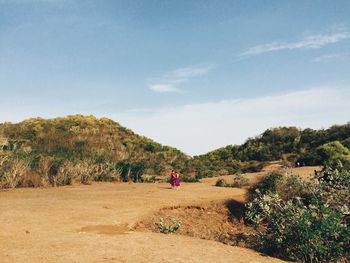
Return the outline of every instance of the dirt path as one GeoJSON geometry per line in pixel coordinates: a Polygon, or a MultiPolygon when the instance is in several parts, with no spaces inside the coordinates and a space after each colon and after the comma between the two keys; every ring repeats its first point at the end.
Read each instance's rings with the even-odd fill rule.
{"type": "Polygon", "coordinates": [[[179,191],[170,189],[167,184],[113,184],[105,183],[86,186],[75,186],[56,188],[34,189],[19,189],[0,192],[0,262],[4,263],[11,262],[19,263],[24,262],[138,262],[280,262],[279,260],[263,256],[256,252],[247,249],[225,245],[218,242],[177,235],[168,235],[130,231],[131,227],[137,222],[164,207],[186,205],[231,199],[242,201],[246,190],[233,188],[220,188],[212,186],[212,181],[208,180],[203,183],[189,184],[184,184],[179,191]]]}

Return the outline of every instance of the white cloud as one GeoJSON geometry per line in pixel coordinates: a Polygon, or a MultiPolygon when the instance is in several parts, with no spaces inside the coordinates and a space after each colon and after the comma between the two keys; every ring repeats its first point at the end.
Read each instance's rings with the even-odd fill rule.
{"type": "Polygon", "coordinates": [[[149,89],[155,92],[160,93],[176,92],[180,92],[182,91],[178,89],[173,86],[174,85],[168,84],[156,84],[152,85],[149,85],[149,89]]]}
{"type": "Polygon", "coordinates": [[[180,82],[187,81],[192,78],[202,76],[208,74],[215,66],[215,64],[200,64],[194,66],[186,67],[177,69],[166,74],[165,78],[169,79],[169,81],[177,83],[180,82]]]}
{"type": "Polygon", "coordinates": [[[329,54],[320,56],[313,59],[312,62],[324,62],[336,60],[345,60],[349,58],[350,58],[350,53],[335,53],[333,54],[329,54]]]}
{"type": "Polygon", "coordinates": [[[276,51],[284,50],[303,49],[313,49],[320,48],[327,45],[336,43],[342,40],[350,38],[350,32],[346,31],[338,31],[333,33],[314,35],[308,36],[299,41],[295,42],[285,43],[278,43],[278,42],[266,44],[258,45],[251,48],[240,54],[244,56],[255,55],[276,51]]]}
{"type": "Polygon", "coordinates": [[[230,144],[241,144],[249,137],[258,135],[268,128],[282,126],[291,126],[317,128],[327,127],[333,124],[343,124],[350,121],[350,109],[347,104],[350,99],[350,89],[322,88],[309,90],[293,92],[282,95],[267,96],[247,99],[235,99],[209,103],[188,105],[175,108],[156,109],[151,112],[131,112],[109,116],[138,133],[149,137],[164,144],[175,146],[189,154],[200,154],[230,144]]]}
{"type": "Polygon", "coordinates": [[[197,77],[203,76],[209,73],[216,65],[211,63],[209,64],[200,64],[187,67],[180,68],[166,73],[161,77],[157,78],[151,80],[152,84],[149,85],[149,89],[155,92],[185,92],[181,89],[175,86],[181,84],[179,83],[184,83],[188,82],[197,77]]]}

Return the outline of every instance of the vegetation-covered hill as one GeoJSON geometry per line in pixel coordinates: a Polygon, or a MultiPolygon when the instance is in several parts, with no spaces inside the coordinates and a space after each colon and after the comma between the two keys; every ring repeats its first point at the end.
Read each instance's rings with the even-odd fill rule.
{"type": "Polygon", "coordinates": [[[48,119],[34,118],[16,124],[8,123],[0,124],[0,187],[6,187],[52,185],[63,185],[78,181],[85,183],[92,179],[99,181],[126,180],[142,181],[142,174],[165,175],[172,169],[176,169],[184,175],[184,179],[191,177],[195,179],[220,174],[232,174],[238,172],[259,171],[266,161],[283,160],[286,165],[294,165],[298,163],[302,165],[314,165],[323,164],[324,160],[329,160],[329,155],[334,155],[345,160],[349,159],[350,135],[350,124],[339,126],[334,126],[326,130],[298,129],[294,127],[283,127],[266,130],[262,135],[248,139],[243,145],[230,145],[199,156],[191,157],[174,148],[157,143],[150,139],[138,135],[110,119],[91,116],[74,115],[62,118],[48,119]]]}
{"type": "Polygon", "coordinates": [[[349,158],[348,151],[350,148],[350,123],[344,125],[336,125],[329,128],[320,130],[306,129],[301,130],[295,127],[284,127],[269,129],[260,135],[254,138],[249,138],[243,145],[230,145],[215,150],[206,154],[194,157],[187,169],[190,170],[199,170],[206,175],[214,173],[234,173],[239,170],[248,171],[257,171],[262,168],[264,161],[283,160],[285,165],[295,165],[299,162],[299,165],[323,165],[324,161],[329,159],[327,155],[331,154],[342,155],[345,159],[349,158]]]}
{"type": "Polygon", "coordinates": [[[7,169],[19,162],[33,173],[37,173],[42,178],[53,177],[49,181],[56,179],[59,172],[64,173],[60,168],[64,167],[79,170],[89,170],[93,174],[99,173],[97,180],[112,180],[116,173],[124,180],[132,179],[137,181],[142,173],[160,174],[173,169],[179,169],[190,157],[175,148],[161,145],[148,138],[137,135],[130,130],[109,119],[103,118],[99,119],[93,116],[86,116],[76,115],[63,118],[48,119],[34,118],[16,124],[6,123],[0,125],[0,152],[3,160],[2,171],[7,164],[7,169]]]}

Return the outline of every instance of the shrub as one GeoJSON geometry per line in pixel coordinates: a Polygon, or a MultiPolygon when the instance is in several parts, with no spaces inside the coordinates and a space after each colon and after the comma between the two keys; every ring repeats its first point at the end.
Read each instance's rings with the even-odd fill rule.
{"type": "Polygon", "coordinates": [[[121,169],[117,169],[112,165],[108,163],[106,164],[99,164],[95,165],[95,169],[93,178],[95,182],[96,181],[109,182],[114,182],[120,179],[121,171],[121,169]]]}
{"type": "Polygon", "coordinates": [[[84,184],[89,184],[94,175],[96,170],[96,166],[92,163],[88,161],[79,161],[74,163],[69,161],[65,161],[57,168],[57,172],[55,172],[52,176],[52,185],[55,186],[69,185],[73,183],[74,182],[78,182],[84,184]]]}
{"type": "Polygon", "coordinates": [[[76,176],[80,182],[80,183],[85,184],[89,184],[90,181],[94,174],[95,170],[95,168],[93,164],[87,161],[81,161],[77,163],[76,163],[74,167],[73,172],[74,176],[76,176]]]}
{"type": "Polygon", "coordinates": [[[22,182],[18,185],[21,187],[39,187],[43,185],[42,178],[38,173],[32,171],[28,171],[25,175],[21,181],[22,182]]]}
{"type": "Polygon", "coordinates": [[[176,219],[172,217],[168,217],[165,219],[162,217],[160,217],[159,224],[158,224],[160,232],[165,234],[174,233],[181,227],[181,222],[176,220],[176,219]]]}
{"type": "Polygon", "coordinates": [[[249,180],[245,174],[241,174],[239,173],[235,175],[234,176],[232,187],[238,187],[240,188],[244,186],[248,185],[249,181],[249,180]]]}
{"type": "Polygon", "coordinates": [[[220,187],[228,187],[229,185],[225,179],[218,179],[215,184],[215,186],[220,187]]]}
{"type": "Polygon", "coordinates": [[[191,183],[195,183],[200,182],[199,178],[195,177],[183,177],[180,179],[184,182],[191,183]]]}
{"type": "Polygon", "coordinates": [[[229,173],[227,169],[222,169],[224,168],[220,169],[217,173],[219,176],[228,175],[229,173]]]}
{"type": "Polygon", "coordinates": [[[262,162],[255,161],[251,161],[246,163],[245,163],[241,170],[242,170],[243,173],[252,173],[259,172],[263,169],[264,163],[262,162]]]}
{"type": "Polygon", "coordinates": [[[336,165],[337,162],[340,161],[346,166],[350,167],[350,150],[344,146],[338,141],[333,141],[335,142],[330,142],[323,145],[317,148],[317,152],[320,157],[322,161],[322,164],[328,166],[332,166],[336,165]]]}
{"type": "Polygon", "coordinates": [[[297,175],[289,175],[285,176],[279,181],[275,187],[276,191],[283,200],[287,200],[291,199],[295,197],[305,197],[309,195],[309,191],[308,188],[309,184],[307,184],[303,181],[301,177],[297,175]]]}
{"type": "Polygon", "coordinates": [[[155,183],[156,181],[156,176],[152,175],[154,176],[142,177],[142,182],[145,183],[155,183]]]}
{"type": "Polygon", "coordinates": [[[287,175],[275,172],[272,173],[265,177],[254,189],[259,189],[260,194],[270,194],[268,193],[277,194],[284,200],[288,200],[294,197],[302,197],[308,194],[307,192],[308,186],[299,176],[295,175],[287,175]]]}
{"type": "Polygon", "coordinates": [[[0,168],[1,168],[0,175],[0,181],[1,187],[6,188],[15,188],[21,185],[26,176],[29,171],[29,165],[28,161],[22,159],[16,158],[3,158],[1,161],[2,164],[0,168]]]}
{"type": "Polygon", "coordinates": [[[233,183],[228,183],[225,179],[221,179],[223,178],[217,180],[215,186],[220,187],[240,187],[238,188],[248,185],[249,180],[248,179],[245,174],[236,174],[233,179],[233,183]]]}
{"type": "Polygon", "coordinates": [[[53,170],[52,167],[54,166],[55,160],[53,157],[50,157],[38,156],[35,161],[36,163],[38,173],[41,175],[42,179],[42,184],[45,186],[49,184],[53,185],[53,187],[55,183],[53,177],[52,179],[53,173],[52,175],[53,170]]]}
{"type": "Polygon", "coordinates": [[[288,153],[290,154],[283,154],[282,157],[282,165],[285,167],[293,167],[295,163],[296,163],[298,159],[298,155],[293,153],[288,153]]]}
{"type": "Polygon", "coordinates": [[[275,172],[273,172],[264,178],[258,185],[260,192],[264,194],[268,192],[272,192],[275,193],[277,188],[277,184],[282,180],[283,176],[283,174],[275,172]]]}
{"type": "Polygon", "coordinates": [[[209,177],[213,177],[214,175],[214,171],[207,169],[202,170],[202,168],[199,172],[198,170],[196,177],[200,179],[203,178],[209,177]]]}
{"type": "Polygon", "coordinates": [[[342,162],[338,160],[336,163],[335,161],[333,166],[326,166],[321,172],[321,174],[316,176],[317,180],[318,180],[325,186],[330,186],[334,188],[340,189],[341,188],[349,188],[350,186],[350,169],[345,168],[342,162]]]}
{"type": "Polygon", "coordinates": [[[115,168],[120,171],[120,175],[121,181],[126,182],[130,180],[134,180],[132,181],[137,182],[141,181],[142,175],[146,169],[144,163],[134,163],[126,161],[121,161],[117,163],[115,168]]]}
{"type": "Polygon", "coordinates": [[[93,177],[93,180],[97,182],[115,182],[117,177],[119,177],[119,174],[115,174],[112,170],[111,172],[107,172],[95,174],[93,177]]]}
{"type": "Polygon", "coordinates": [[[285,176],[275,173],[267,176],[256,191],[254,199],[246,205],[247,210],[245,217],[247,221],[260,228],[257,238],[258,246],[263,252],[286,259],[307,262],[333,262],[344,259],[350,256],[350,210],[349,212],[350,189],[344,177],[350,178],[350,172],[347,170],[328,170],[333,178],[340,178],[336,184],[322,181],[318,184],[312,183],[305,183],[299,178],[295,176],[285,176]]]}
{"type": "Polygon", "coordinates": [[[319,203],[317,199],[313,199],[309,205],[305,205],[300,198],[296,198],[286,201],[282,200],[277,194],[269,194],[265,195],[260,195],[247,205],[246,219],[255,225],[265,223],[266,230],[258,234],[257,239],[260,244],[261,248],[264,252],[290,260],[294,260],[306,262],[325,262],[336,261],[343,257],[349,253],[350,239],[350,230],[349,226],[346,222],[344,212],[333,209],[326,204],[319,203]]]}
{"type": "Polygon", "coordinates": [[[56,186],[71,185],[73,182],[76,176],[76,172],[75,169],[74,164],[68,161],[66,161],[59,167],[57,172],[53,179],[53,184],[51,185],[56,186]]]}

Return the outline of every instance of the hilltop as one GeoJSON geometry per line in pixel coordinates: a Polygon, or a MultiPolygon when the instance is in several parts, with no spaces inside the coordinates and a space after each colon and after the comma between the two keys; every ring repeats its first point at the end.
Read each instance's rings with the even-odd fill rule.
{"type": "Polygon", "coordinates": [[[327,129],[316,130],[308,128],[306,129],[299,129],[295,127],[281,127],[268,129],[256,137],[247,139],[245,143],[241,145],[230,145],[212,151],[203,155],[195,156],[191,162],[190,168],[195,170],[199,168],[203,176],[206,177],[215,174],[225,175],[226,174],[233,174],[239,172],[257,172],[261,170],[265,164],[271,161],[280,160],[284,166],[290,167],[297,166],[324,165],[324,162],[329,159],[330,155],[334,155],[345,156],[344,159],[349,159],[350,139],[350,123],[343,125],[335,125],[327,129]]]}

